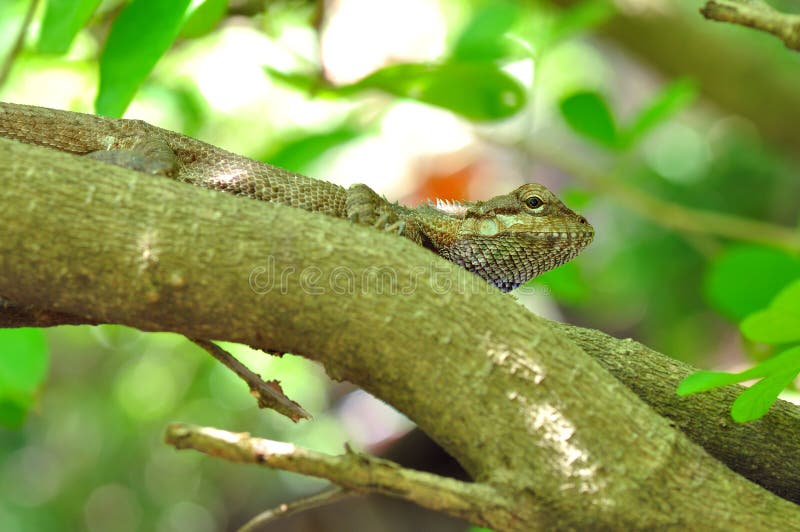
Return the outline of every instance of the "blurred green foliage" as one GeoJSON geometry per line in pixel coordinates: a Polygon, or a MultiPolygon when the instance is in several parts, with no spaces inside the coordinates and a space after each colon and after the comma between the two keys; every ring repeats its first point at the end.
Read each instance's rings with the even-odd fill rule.
{"type": "Polygon", "coordinates": [[[705,292],[709,302],[716,310],[733,321],[740,321],[749,315],[766,307],[782,288],[794,280],[800,278],[800,259],[789,253],[769,247],[750,245],[730,246],[712,262],[705,280],[705,292]]]}
{"type": "Polygon", "coordinates": [[[46,390],[37,408],[41,412],[28,421],[23,432],[0,432],[0,530],[183,530],[214,531],[232,526],[227,519],[244,520],[267,505],[281,502],[325,484],[311,479],[254,468],[236,468],[233,476],[229,465],[191,453],[177,454],[160,440],[166,421],[187,421],[238,430],[243,428],[338,454],[344,437],[340,424],[323,412],[327,401],[324,372],[310,361],[289,355],[279,359],[243,347],[225,344],[238,358],[263,375],[277,376],[288,394],[316,413],[314,423],[296,425],[276,414],[257,410],[245,384],[191,343],[175,334],[147,334],[121,326],[65,327],[47,331],[54,356],[46,390]],[[120,509],[120,516],[106,511],[104,507],[120,509]],[[196,514],[190,521],[181,520],[187,512],[196,514]]]}
{"type": "Polygon", "coordinates": [[[22,328],[18,329],[0,329],[0,426],[19,428],[23,423],[28,410],[34,403],[38,390],[45,378],[49,356],[43,332],[39,329],[22,328]]]}
{"type": "MultiPolygon", "coordinates": [[[[569,321],[636,338],[672,356],[701,366],[754,367],[740,372],[699,372],[682,383],[678,393],[685,394],[759,378],[731,407],[735,421],[757,419],[798,373],[800,259],[796,251],[696,232],[678,233],[668,223],[639,215],[623,199],[604,192],[604,183],[620,184],[683,207],[721,212],[783,226],[798,225],[798,164],[762,133],[757,119],[746,120],[725,107],[726,96],[699,84],[690,69],[654,77],[645,55],[640,64],[621,55],[644,55],[650,35],[640,34],[641,50],[604,33],[602,23],[616,16],[612,1],[591,0],[562,7],[547,3],[441,1],[446,27],[443,49],[434,60],[396,59],[346,83],[333,83],[318,56],[320,42],[313,4],[300,2],[245,3],[233,21],[227,1],[46,1],[35,46],[20,53],[1,98],[85,109],[93,96],[98,113],[120,116],[132,101],[137,111],[162,125],[296,171],[326,176],[338,154],[378,138],[399,105],[421,118],[415,127],[421,135],[441,113],[452,113],[450,124],[469,128],[473,144],[503,163],[496,179],[500,188],[518,183],[504,174],[546,179],[568,204],[588,216],[597,229],[597,241],[580,258],[536,279],[569,321]],[[603,184],[535,165],[537,144],[563,144],[570,156],[608,170],[603,184]]],[[[334,408],[333,389],[319,367],[294,356],[277,361],[239,346],[228,346],[258,373],[279,378],[288,395],[314,414],[315,421],[294,426],[276,415],[257,411],[244,385],[182,338],[110,326],[70,328],[42,331],[3,331],[0,340],[0,423],[19,429],[0,431],[0,530],[217,530],[238,524],[265,507],[315,489],[320,484],[289,475],[220,463],[186,453],[175,455],[158,440],[166,421],[183,421],[263,434],[335,453],[351,437],[334,408]],[[48,365],[46,345],[52,346],[52,367],[42,388],[48,365]]],[[[28,2],[13,0],[0,3],[0,52],[8,51],[28,2]]],[[[745,31],[729,43],[731,60],[757,39],[745,31]]],[[[395,160],[352,151],[346,158],[372,159],[375,173],[395,160]]],[[[790,53],[775,45],[782,55],[774,61],[777,74],[797,65],[790,53]]],[[[748,91],[748,84],[728,82],[726,90],[748,91]]],[[[489,191],[491,183],[471,183],[476,189],[489,191]]]]}
{"type": "Polygon", "coordinates": [[[516,114],[525,105],[526,95],[519,82],[491,63],[471,62],[448,62],[441,64],[394,64],[378,70],[353,84],[335,86],[327,83],[316,74],[286,73],[268,67],[264,69],[274,78],[280,80],[293,87],[315,95],[346,97],[356,96],[366,91],[378,90],[394,96],[411,99],[443,108],[475,121],[499,120],[516,114]]]}
{"type": "Polygon", "coordinates": [[[483,4],[478,7],[456,39],[451,54],[451,60],[460,61],[471,61],[488,62],[508,58],[511,42],[508,38],[508,33],[520,18],[522,8],[516,3],[502,1],[483,4]]]}
{"type": "Polygon", "coordinates": [[[215,28],[226,15],[228,0],[206,0],[202,2],[192,2],[189,6],[179,36],[183,38],[196,38],[207,34],[215,28]]]}
{"type": "Polygon", "coordinates": [[[471,120],[495,120],[509,117],[517,113],[525,104],[526,95],[520,83],[491,63],[467,62],[447,62],[440,65],[399,64],[386,67],[375,72],[356,83],[341,87],[338,91],[344,95],[351,95],[367,89],[379,89],[395,96],[412,98],[419,101],[447,109],[471,120]]]}
{"type": "Polygon", "coordinates": [[[696,91],[692,82],[688,80],[678,80],[667,85],[639,110],[629,126],[623,127],[619,125],[613,115],[605,98],[595,91],[578,91],[567,96],[560,101],[560,111],[568,125],[578,134],[606,148],[619,149],[628,149],[633,147],[644,138],[646,134],[660,125],[692,101],[696,91]]]}
{"type": "Polygon", "coordinates": [[[607,104],[602,96],[595,92],[581,91],[572,94],[563,99],[560,106],[562,114],[569,125],[577,133],[604,146],[612,148],[617,146],[619,142],[619,137],[615,121],[607,104]]]}
{"type": "Polygon", "coordinates": [[[121,116],[133,98],[138,88],[152,70],[156,63],[172,44],[181,29],[186,11],[191,0],[176,0],[168,2],[157,0],[133,0],[120,13],[115,20],[104,47],[100,60],[100,83],[96,105],[97,114],[115,117],[121,116]]]}
{"type": "Polygon", "coordinates": [[[408,98],[443,108],[475,121],[497,120],[513,116],[525,106],[527,95],[521,83],[505,72],[496,62],[506,57],[508,46],[506,34],[510,27],[518,18],[520,8],[510,3],[500,2],[493,5],[486,5],[478,10],[458,37],[453,50],[449,57],[439,64],[393,64],[377,70],[355,83],[343,85],[331,85],[319,74],[286,73],[267,67],[266,71],[272,76],[308,93],[352,97],[369,90],[378,90],[397,97],[408,98]]]}
{"type": "MultiPolygon", "coordinates": [[[[800,285],[786,285],[796,279],[800,280],[800,261],[796,256],[775,248],[751,246],[731,246],[714,260],[705,278],[706,295],[711,305],[729,318],[740,320],[749,315],[741,325],[743,336],[757,342],[776,344],[800,340],[800,285]],[[763,309],[780,289],[784,289],[767,308],[763,309]]],[[[647,133],[656,128],[692,101],[697,91],[690,80],[680,80],[667,85],[649,102],[638,111],[628,127],[620,126],[604,97],[596,91],[580,90],[566,96],[560,101],[560,111],[565,121],[574,132],[607,150],[629,150],[642,141],[647,133]]],[[[792,383],[800,370],[800,352],[790,349],[746,371],[737,373],[700,371],[684,380],[677,391],[681,396],[758,378],[762,379],[741,394],[731,407],[731,417],[738,422],[746,422],[762,417],[784,389],[792,383]]],[[[583,294],[577,288],[579,279],[573,274],[566,276],[560,268],[535,282],[551,282],[557,298],[573,304],[580,301],[583,294]]]]}
{"type": "Polygon", "coordinates": [[[76,34],[87,22],[99,5],[101,0],[51,0],[46,3],[46,10],[42,22],[42,27],[37,45],[37,50],[42,53],[48,54],[63,54],[68,51],[76,34]]]}

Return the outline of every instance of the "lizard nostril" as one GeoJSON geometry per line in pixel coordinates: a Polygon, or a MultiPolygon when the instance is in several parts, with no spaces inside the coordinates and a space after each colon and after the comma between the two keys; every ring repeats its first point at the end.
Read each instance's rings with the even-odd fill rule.
{"type": "Polygon", "coordinates": [[[586,218],[582,216],[579,216],[579,223],[582,224],[588,224],[588,222],[586,218]]]}

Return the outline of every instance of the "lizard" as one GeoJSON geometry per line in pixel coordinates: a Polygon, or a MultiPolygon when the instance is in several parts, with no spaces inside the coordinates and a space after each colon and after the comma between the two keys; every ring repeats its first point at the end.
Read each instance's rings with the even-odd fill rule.
{"type": "Polygon", "coordinates": [[[505,293],[534,277],[572,259],[592,241],[595,231],[586,219],[569,209],[543,185],[533,183],[523,184],[508,194],[496,196],[486,201],[464,202],[436,201],[413,208],[390,202],[365,185],[358,184],[345,188],[329,182],[315,179],[239,155],[184,135],[154,126],[141,120],[119,119],[34,106],[0,102],[0,136],[61,151],[84,156],[149,174],[160,175],[198,186],[264,201],[275,202],[352,221],[398,234],[481,277],[505,293]]]}

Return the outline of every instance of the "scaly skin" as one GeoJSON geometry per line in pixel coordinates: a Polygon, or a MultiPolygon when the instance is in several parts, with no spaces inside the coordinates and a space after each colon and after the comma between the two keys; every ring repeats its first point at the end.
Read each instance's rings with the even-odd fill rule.
{"type": "Polygon", "coordinates": [[[400,234],[474,273],[506,292],[545,271],[571,260],[591,242],[594,232],[592,226],[582,217],[570,210],[542,185],[526,183],[509,194],[481,202],[428,205],[412,208],[390,203],[364,185],[355,185],[346,190],[334,184],[304,176],[229,152],[200,141],[136,120],[113,119],[78,113],[0,102],[0,136],[92,158],[151,174],[164,175],[190,184],[265,201],[270,201],[350,220],[400,234]]]}

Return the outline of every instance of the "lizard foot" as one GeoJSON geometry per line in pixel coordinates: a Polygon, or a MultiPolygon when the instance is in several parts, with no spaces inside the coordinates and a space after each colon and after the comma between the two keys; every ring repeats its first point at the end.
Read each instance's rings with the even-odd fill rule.
{"type": "Polygon", "coordinates": [[[85,156],[96,160],[153,175],[173,176],[179,171],[179,163],[176,155],[165,141],[159,138],[151,137],[139,142],[130,148],[121,148],[88,152],[85,156]]]}
{"type": "Polygon", "coordinates": [[[376,221],[371,225],[375,228],[382,231],[396,234],[399,236],[403,236],[406,226],[406,220],[397,219],[397,217],[394,213],[382,212],[376,221]]]}
{"type": "Polygon", "coordinates": [[[384,198],[380,196],[364,184],[355,184],[348,188],[345,205],[347,217],[351,222],[374,227],[381,230],[402,234],[404,223],[400,218],[395,207],[384,198]]]}

